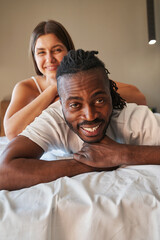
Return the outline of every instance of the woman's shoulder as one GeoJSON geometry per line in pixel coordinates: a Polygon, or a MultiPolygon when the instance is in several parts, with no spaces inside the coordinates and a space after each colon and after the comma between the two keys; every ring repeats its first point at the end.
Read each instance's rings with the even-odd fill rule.
{"type": "Polygon", "coordinates": [[[34,85],[34,81],[33,78],[38,80],[39,77],[37,76],[31,76],[31,77],[24,79],[18,82],[16,85],[21,86],[26,86],[30,87],[30,86],[34,85]]]}
{"type": "Polygon", "coordinates": [[[33,91],[31,92],[39,93],[39,92],[35,83],[35,81],[37,81],[38,85],[41,80],[39,76],[34,76],[35,80],[36,79],[34,82],[33,78],[34,77],[32,77],[25,79],[24,79],[20,81],[15,85],[15,89],[20,90],[33,91]]]}

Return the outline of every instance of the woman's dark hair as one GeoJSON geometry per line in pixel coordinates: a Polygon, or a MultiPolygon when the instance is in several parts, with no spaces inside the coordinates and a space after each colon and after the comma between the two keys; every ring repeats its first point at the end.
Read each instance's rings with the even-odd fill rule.
{"type": "Polygon", "coordinates": [[[49,21],[44,21],[39,23],[35,28],[32,33],[30,41],[30,47],[32,55],[32,57],[36,73],[39,75],[43,75],[42,74],[39,70],[36,63],[35,58],[35,45],[38,38],[43,35],[52,33],[55,34],[58,39],[64,44],[68,51],[75,49],[73,42],[69,34],[65,28],[64,28],[62,24],[56,21],[52,20],[47,20],[49,21]]]}
{"type": "Polygon", "coordinates": [[[57,87],[59,90],[60,86],[59,81],[61,76],[65,75],[74,74],[83,71],[85,71],[96,68],[102,68],[104,71],[106,75],[106,80],[108,81],[110,89],[110,92],[112,100],[112,105],[114,109],[123,109],[126,104],[124,99],[121,97],[119,93],[117,93],[117,89],[116,83],[108,78],[109,71],[105,68],[105,64],[97,57],[94,55],[99,53],[97,52],[99,51],[85,51],[81,49],[77,49],[79,50],[70,50],[66,56],[64,56],[63,60],[62,60],[60,65],[57,70],[56,76],[57,80],[57,87]]]}

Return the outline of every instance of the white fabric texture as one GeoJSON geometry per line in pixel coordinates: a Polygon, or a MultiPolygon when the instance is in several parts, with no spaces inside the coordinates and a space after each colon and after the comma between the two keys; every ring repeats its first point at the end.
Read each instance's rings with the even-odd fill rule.
{"type": "MultiPolygon", "coordinates": [[[[113,111],[111,121],[107,130],[106,134],[114,140],[121,143],[131,144],[138,145],[160,145],[160,114],[155,115],[151,111],[147,106],[139,106],[135,104],[129,104],[121,111],[113,111]]],[[[40,116],[36,118],[34,122],[29,125],[21,134],[29,138],[40,146],[46,151],[54,149],[55,150],[60,149],[66,153],[66,154],[70,154],[78,151],[82,148],[83,141],[71,130],[69,128],[65,122],[62,111],[60,102],[57,101],[44,110],[40,116]]]]}
{"type": "Polygon", "coordinates": [[[71,178],[64,177],[52,182],[38,185],[28,188],[10,192],[8,191],[0,191],[0,240],[64,240],[125,240],[160,240],[160,166],[147,165],[145,166],[133,166],[122,168],[110,172],[90,173],[81,174],[71,178]]]}
{"type": "Polygon", "coordinates": [[[0,137],[0,156],[1,154],[7,145],[9,141],[6,136],[2,136],[4,137],[0,137]]]}
{"type": "MultiPolygon", "coordinates": [[[[60,159],[64,158],[63,159],[67,158],[67,159],[71,157],[72,159],[72,154],[71,156],[69,155],[65,156],[63,151],[59,150],[55,151],[53,151],[45,152],[42,156],[41,158],[44,160],[50,161],[51,160],[56,160],[60,159]]],[[[9,142],[8,138],[5,136],[1,137],[0,138],[0,157],[2,153],[6,147],[9,142]]]]}

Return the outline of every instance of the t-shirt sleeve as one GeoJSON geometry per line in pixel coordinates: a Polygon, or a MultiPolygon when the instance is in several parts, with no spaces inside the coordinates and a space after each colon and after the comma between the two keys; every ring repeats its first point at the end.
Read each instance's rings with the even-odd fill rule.
{"type": "Polygon", "coordinates": [[[59,113],[56,108],[54,110],[54,107],[49,107],[42,112],[40,116],[36,117],[34,121],[29,125],[26,128],[20,135],[27,137],[34,142],[40,146],[44,151],[48,151],[52,149],[61,149],[65,151],[65,138],[64,134],[67,130],[67,125],[65,124],[63,116],[59,113]]]}
{"type": "Polygon", "coordinates": [[[135,104],[131,104],[129,108],[126,108],[125,114],[124,117],[124,126],[123,130],[126,137],[126,143],[130,144],[141,145],[160,145],[160,114],[155,114],[146,106],[139,106],[135,104]]]}

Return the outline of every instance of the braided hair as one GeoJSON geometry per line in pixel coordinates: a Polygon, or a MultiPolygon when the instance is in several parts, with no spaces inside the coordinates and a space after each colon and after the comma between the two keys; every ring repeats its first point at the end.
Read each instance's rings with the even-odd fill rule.
{"type": "Polygon", "coordinates": [[[64,56],[63,60],[62,60],[60,65],[57,70],[56,76],[57,80],[57,85],[59,88],[59,77],[63,76],[64,75],[74,74],[82,71],[86,71],[90,69],[96,68],[100,68],[104,69],[106,74],[106,78],[109,82],[111,98],[112,98],[112,103],[113,109],[123,109],[126,104],[124,99],[122,98],[118,92],[117,93],[118,88],[116,85],[116,83],[108,78],[109,71],[105,68],[105,64],[97,57],[94,55],[99,53],[97,52],[99,51],[85,51],[81,49],[77,49],[79,50],[70,50],[66,56],[64,56]]]}

